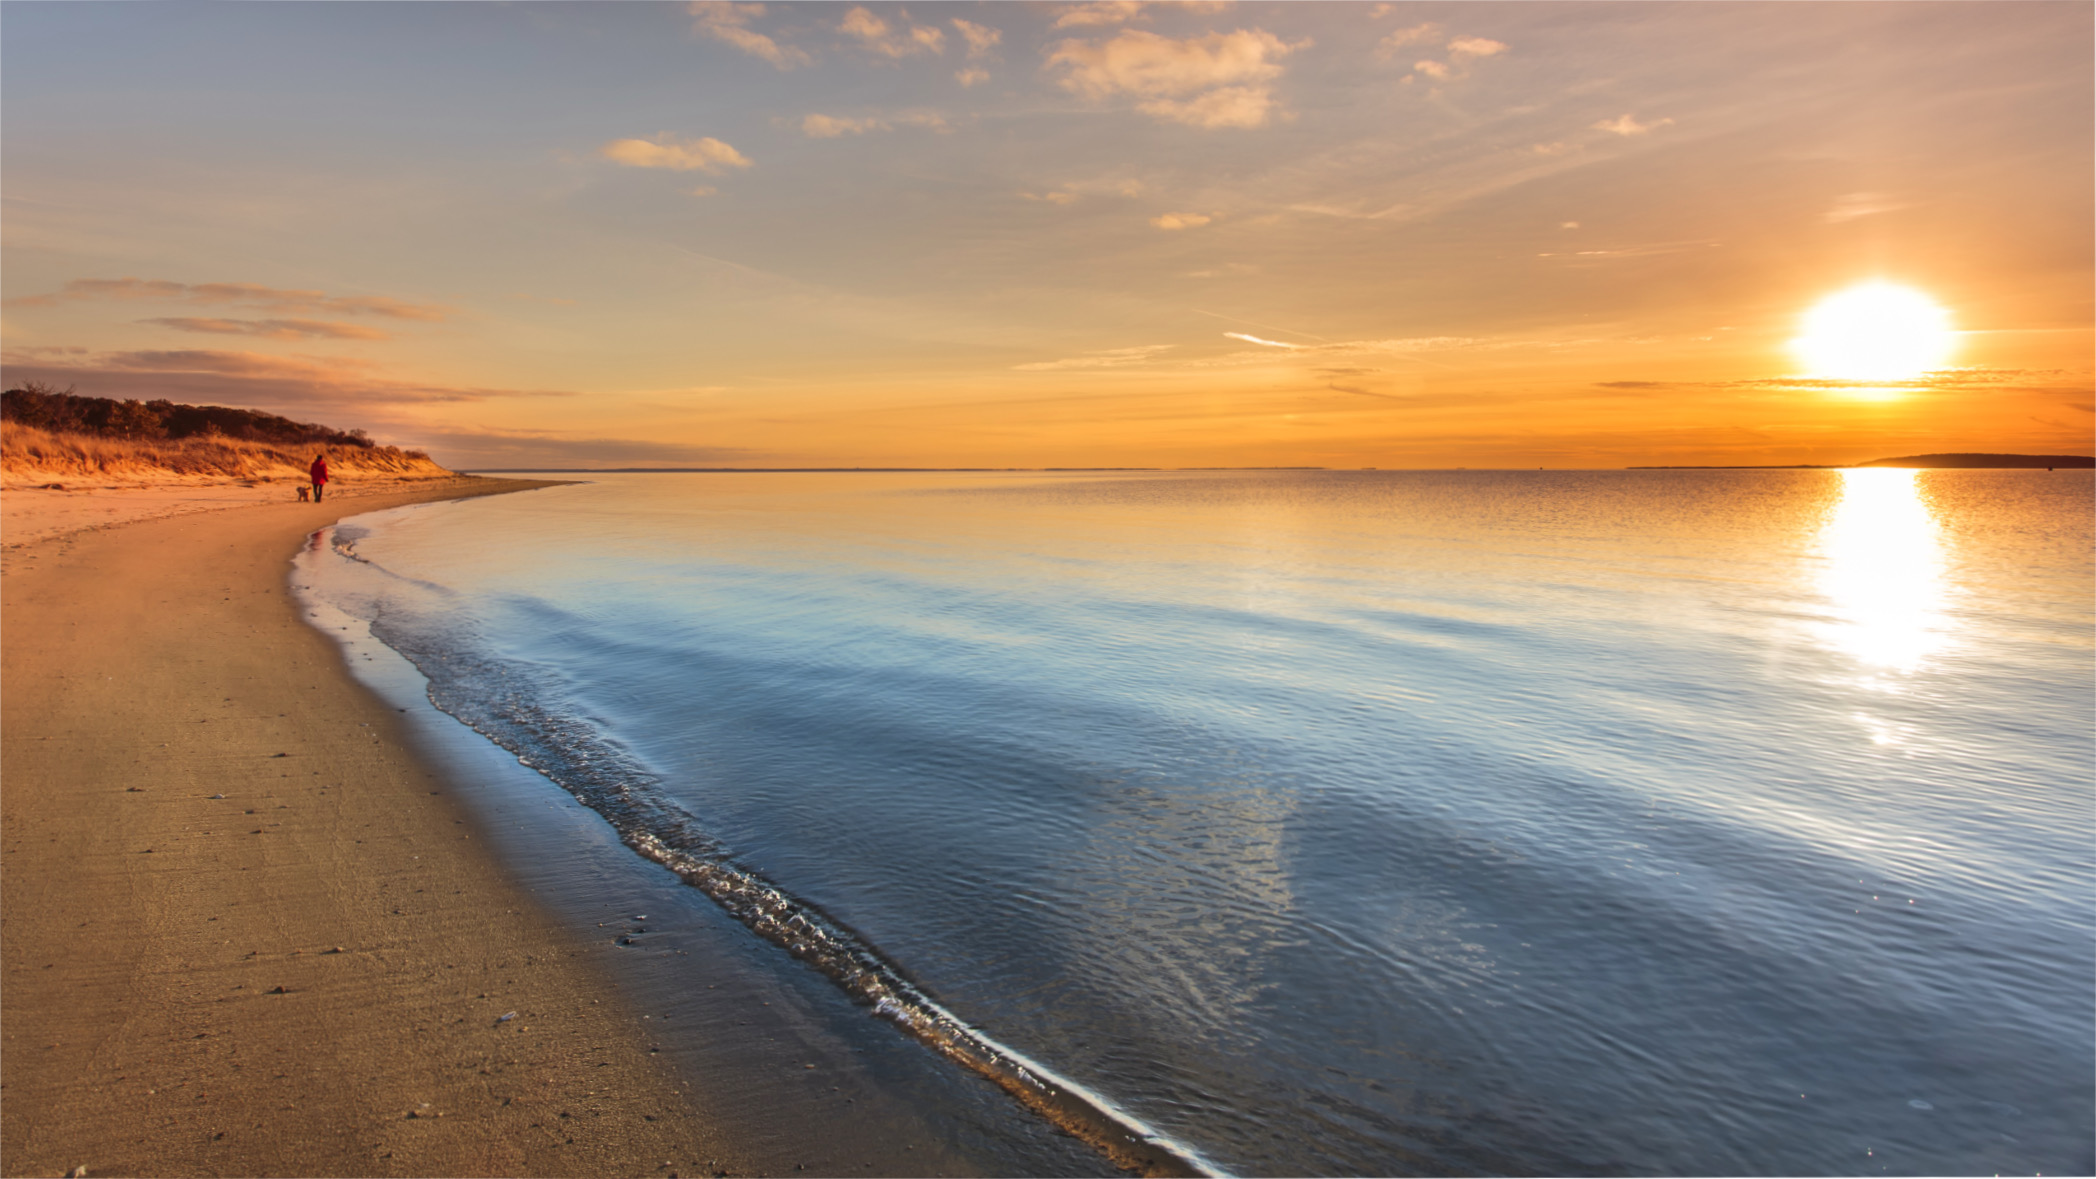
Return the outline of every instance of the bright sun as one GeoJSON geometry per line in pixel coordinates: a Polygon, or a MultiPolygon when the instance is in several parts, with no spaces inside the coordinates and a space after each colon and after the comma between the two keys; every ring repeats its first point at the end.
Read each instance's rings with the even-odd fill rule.
{"type": "Polygon", "coordinates": [[[1801,335],[1790,344],[1812,377],[1843,380],[1906,380],[1941,367],[1951,353],[1954,341],[1948,313],[1928,296],[1917,290],[1881,281],[1861,284],[1824,298],[1803,316],[1801,335]]]}

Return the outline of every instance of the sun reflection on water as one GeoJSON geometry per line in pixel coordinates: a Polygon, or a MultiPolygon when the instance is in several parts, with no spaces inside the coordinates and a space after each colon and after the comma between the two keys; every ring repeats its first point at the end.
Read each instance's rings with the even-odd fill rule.
{"type": "Polygon", "coordinates": [[[1841,498],[1819,537],[1824,564],[1820,587],[1832,607],[1829,637],[1833,644],[1872,668],[1912,673],[1945,640],[1944,557],[1939,527],[1921,498],[1915,469],[1867,468],[1842,471],[1841,498]]]}

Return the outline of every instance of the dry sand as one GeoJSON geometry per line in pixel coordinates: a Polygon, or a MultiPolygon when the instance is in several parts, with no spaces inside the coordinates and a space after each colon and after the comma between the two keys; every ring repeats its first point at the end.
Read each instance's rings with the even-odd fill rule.
{"type": "Polygon", "coordinates": [[[320,505],[280,502],[198,514],[198,490],[89,496],[95,520],[191,512],[67,534],[19,491],[5,493],[9,546],[0,567],[0,767],[0,1167],[6,1174],[261,1175],[707,1174],[724,1141],[695,1111],[591,959],[605,950],[576,942],[497,869],[472,818],[407,751],[395,712],[347,676],[337,647],[301,621],[286,593],[287,559],[306,534],[348,512],[539,485],[493,479],[402,488],[352,488],[320,505]]]}
{"type": "MultiPolygon", "coordinates": [[[[188,513],[295,501],[296,484],[197,479],[187,480],[166,479],[147,486],[68,482],[61,491],[43,487],[8,487],[0,496],[0,541],[11,548],[91,528],[188,513]]],[[[466,476],[447,480],[362,480],[344,484],[340,495],[362,501],[375,495],[462,485],[466,476]]]]}

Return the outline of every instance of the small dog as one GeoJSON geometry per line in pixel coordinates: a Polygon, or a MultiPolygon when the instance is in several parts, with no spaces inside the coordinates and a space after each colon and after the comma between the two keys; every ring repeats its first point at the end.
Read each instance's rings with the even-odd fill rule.
{"type": "Polygon", "coordinates": [[[309,502],[311,497],[311,490],[309,486],[305,485],[300,485],[297,489],[297,496],[298,502],[309,502]]]}

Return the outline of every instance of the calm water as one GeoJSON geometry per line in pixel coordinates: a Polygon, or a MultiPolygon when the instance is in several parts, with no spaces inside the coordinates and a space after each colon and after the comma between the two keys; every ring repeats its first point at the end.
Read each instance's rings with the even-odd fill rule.
{"type": "Polygon", "coordinates": [[[1051,1069],[1221,1168],[1250,1173],[2087,1173],[2096,1169],[2096,826],[2091,479],[2087,473],[1865,471],[658,475],[379,514],[343,527],[311,582],[429,674],[434,699],[624,823],[813,907],[842,945],[980,1036],[1051,1069]]]}

